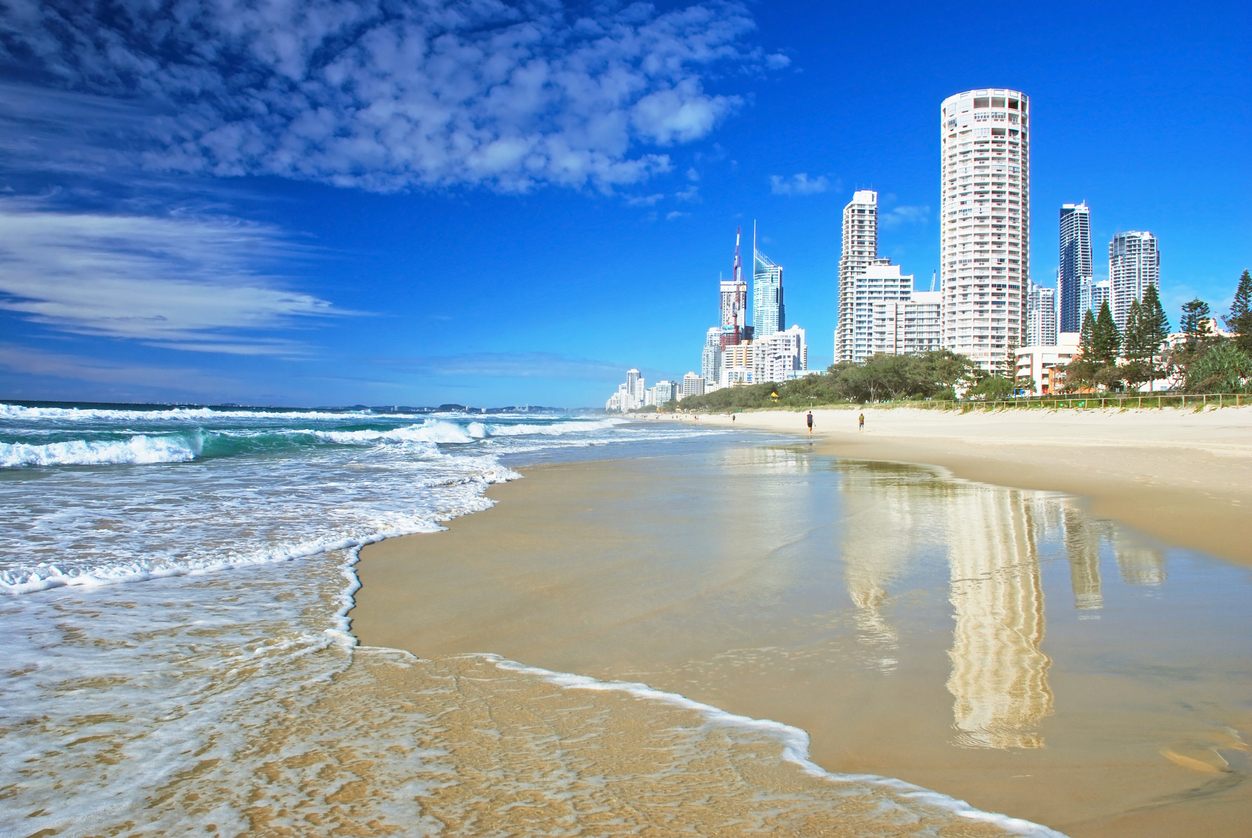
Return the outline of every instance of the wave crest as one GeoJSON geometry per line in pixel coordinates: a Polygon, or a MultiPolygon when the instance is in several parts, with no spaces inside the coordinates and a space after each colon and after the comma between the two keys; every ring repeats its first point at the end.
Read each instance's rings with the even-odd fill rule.
{"type": "Polygon", "coordinates": [[[11,468],[68,465],[147,464],[185,462],[195,459],[202,449],[202,437],[198,433],[190,437],[181,435],[163,436],[136,435],[124,440],[72,440],[42,444],[16,443],[0,443],[0,468],[11,468]]]}

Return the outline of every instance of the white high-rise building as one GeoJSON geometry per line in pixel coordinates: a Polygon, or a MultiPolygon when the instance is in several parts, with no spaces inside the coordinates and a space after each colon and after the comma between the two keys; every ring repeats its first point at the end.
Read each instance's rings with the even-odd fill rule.
{"type": "Polygon", "coordinates": [[[1027,332],[1026,344],[1030,346],[1053,345],[1057,343],[1058,327],[1058,316],[1056,300],[1056,289],[1038,285],[1032,282],[1028,303],[1027,332]]]}
{"type": "Polygon", "coordinates": [[[702,376],[692,372],[685,374],[681,383],[681,398],[685,398],[689,396],[694,396],[703,395],[705,391],[705,380],[702,376]]]}
{"type": "Polygon", "coordinates": [[[1098,317],[1100,309],[1107,300],[1112,307],[1111,294],[1111,282],[1107,280],[1096,281],[1092,280],[1087,280],[1082,283],[1080,290],[1080,314],[1078,326],[1078,331],[1081,331],[1081,324],[1087,311],[1091,311],[1094,316],[1098,317]]]}
{"type": "Polygon", "coordinates": [[[788,329],[776,332],[762,339],[754,340],[752,344],[752,358],[754,369],[754,383],[787,381],[807,373],[807,347],[804,329],[794,325],[788,329]]]}
{"type": "Polygon", "coordinates": [[[850,291],[852,301],[849,307],[851,314],[851,327],[845,330],[845,347],[851,348],[847,360],[862,362],[874,353],[874,305],[883,302],[907,302],[912,298],[914,276],[902,274],[899,266],[891,265],[889,259],[877,259],[868,264],[860,274],[853,279],[850,291]]]}
{"type": "Polygon", "coordinates": [[[875,301],[872,305],[871,354],[913,355],[941,349],[941,292],[912,292],[911,299],[875,301]]]}
{"type": "Polygon", "coordinates": [[[773,262],[764,254],[755,248],[755,234],[754,237],[754,281],[753,285],[754,339],[760,339],[785,329],[785,308],[783,298],[783,268],[773,262]]]}
{"type": "Polygon", "coordinates": [[[853,334],[855,319],[855,285],[872,263],[877,262],[877,193],[869,190],[855,191],[852,201],[845,207],[843,218],[842,243],[839,283],[838,315],[834,341],[834,363],[854,360],[853,334]]]}
{"type": "Polygon", "coordinates": [[[1110,304],[1113,316],[1120,330],[1124,332],[1132,301],[1141,300],[1149,285],[1159,287],[1159,252],[1156,238],[1149,232],[1131,231],[1117,234],[1109,245],[1110,304]]]}
{"type": "Polygon", "coordinates": [[[706,340],[702,351],[701,372],[707,382],[714,383],[719,381],[722,364],[722,349],[721,345],[722,331],[721,327],[711,327],[706,333],[706,340]]]}
{"type": "Polygon", "coordinates": [[[1030,212],[1029,173],[1029,98],[1015,90],[983,89],[964,92],[944,99],[941,108],[941,275],[942,279],[944,347],[967,356],[989,371],[1004,362],[1010,345],[1020,345],[1025,341],[1029,284],[1029,234],[1030,212]]]}

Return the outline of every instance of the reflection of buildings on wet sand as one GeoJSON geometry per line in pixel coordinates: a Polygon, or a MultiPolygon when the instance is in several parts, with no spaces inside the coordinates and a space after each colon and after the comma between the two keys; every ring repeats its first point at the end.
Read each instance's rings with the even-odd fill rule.
{"type": "Polygon", "coordinates": [[[986,486],[963,486],[949,498],[949,554],[951,578],[950,598],[955,610],[956,627],[951,651],[952,673],[947,685],[954,698],[954,712],[959,744],[974,747],[1001,748],[1036,748],[1044,745],[1036,727],[1053,710],[1053,697],[1046,678],[1050,660],[1040,649],[1045,624],[1044,605],[1036,543],[1037,500],[1022,492],[986,486]]]}
{"type": "Polygon", "coordinates": [[[1070,566],[1071,583],[1075,608],[1081,610],[1099,610],[1103,604],[1100,570],[1100,529],[1083,511],[1065,504],[1062,508],[1064,532],[1064,542],[1070,566]]]}
{"type": "Polygon", "coordinates": [[[925,534],[927,516],[920,503],[926,496],[916,471],[875,464],[850,468],[844,472],[841,483],[843,521],[840,546],[846,588],[854,606],[858,640],[873,656],[874,665],[881,669],[893,669],[897,662],[898,634],[882,610],[888,596],[887,588],[906,566],[925,534]]]}
{"type": "Polygon", "coordinates": [[[1120,531],[1114,539],[1114,549],[1120,574],[1124,582],[1135,585],[1156,586],[1162,584],[1166,578],[1165,557],[1162,551],[1133,541],[1120,531]]]}

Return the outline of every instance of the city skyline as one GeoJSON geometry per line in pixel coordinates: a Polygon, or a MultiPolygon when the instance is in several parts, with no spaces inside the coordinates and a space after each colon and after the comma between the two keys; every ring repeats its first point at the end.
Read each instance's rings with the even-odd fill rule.
{"type": "MultiPolygon", "coordinates": [[[[941,10],[923,10],[904,28],[890,14],[726,3],[602,15],[576,29],[572,11],[485,21],[450,30],[462,45],[495,53],[506,70],[530,61],[590,84],[576,89],[514,75],[498,84],[466,65],[460,88],[428,62],[402,66],[378,41],[386,27],[362,6],[339,3],[368,37],[350,50],[301,16],[267,29],[244,14],[231,49],[179,56],[174,21],[101,19],[48,6],[31,18],[7,19],[0,94],[4,99],[0,308],[0,388],[5,398],[232,401],[265,404],[597,404],[632,363],[650,380],[675,379],[694,366],[709,319],[706,289],[725,269],[726,230],[761,220],[761,249],[786,267],[786,315],[813,337],[810,369],[828,365],[836,317],[841,210],[856,191],[875,190],[885,256],[926,285],[940,263],[937,104],[955,93],[987,85],[1027,92],[1032,106],[1030,280],[1049,285],[1057,268],[1056,207],[1082,200],[1092,207],[1091,242],[1099,249],[1120,230],[1152,231],[1167,253],[1161,289],[1171,321],[1194,295],[1222,314],[1249,258],[1249,137],[1240,111],[1227,106],[1252,84],[1240,51],[1235,3],[1180,11],[1162,4],[1130,17],[1081,9],[1062,40],[1043,11],[1017,10],[995,20],[1014,39],[955,56],[943,44],[960,34],[941,10]],[[869,69],[853,58],[858,44],[889,37],[902,50],[891,66],[869,69]],[[592,55],[614,61],[633,91],[613,102],[588,94],[606,79],[592,55]],[[447,99],[442,123],[412,97],[414,78],[447,99]],[[271,31],[299,32],[302,46],[277,65],[271,31]],[[283,79],[299,79],[308,107],[282,97],[283,79]],[[250,98],[274,103],[264,121],[237,107],[250,98]],[[646,328],[626,328],[626,310],[647,310],[646,328]],[[526,25],[540,39],[527,46],[508,39],[526,25]],[[663,70],[645,60],[643,49],[674,58],[663,70]],[[207,92],[198,100],[185,85],[194,76],[207,92]],[[98,55],[82,44],[126,44],[98,55]]],[[[196,23],[195,40],[225,46],[230,26],[206,12],[196,23]]],[[[420,32],[420,10],[407,8],[394,31],[420,32]]]]}

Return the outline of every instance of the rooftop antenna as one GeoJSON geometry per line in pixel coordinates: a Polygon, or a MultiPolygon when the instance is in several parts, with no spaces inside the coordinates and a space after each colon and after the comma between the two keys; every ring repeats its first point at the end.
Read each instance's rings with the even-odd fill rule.
{"type": "Polygon", "coordinates": [[[937,278],[937,270],[932,272],[932,281],[930,289],[931,293],[935,291],[935,286],[937,278]]]}

